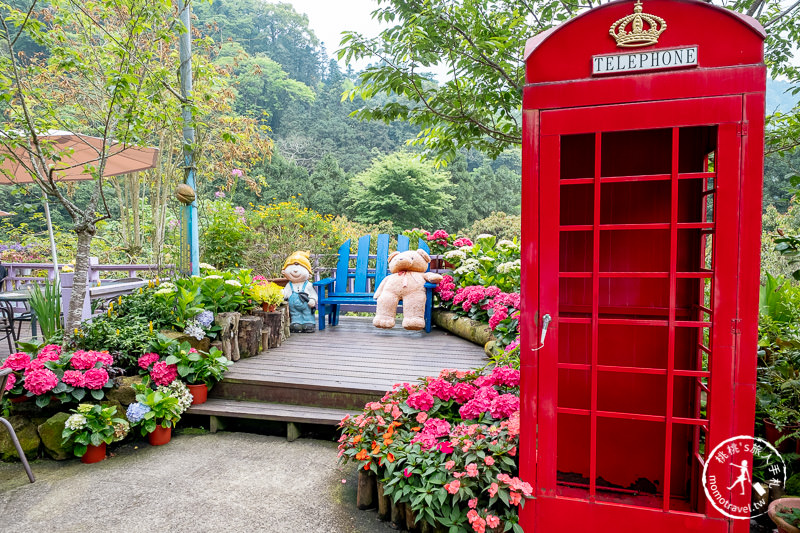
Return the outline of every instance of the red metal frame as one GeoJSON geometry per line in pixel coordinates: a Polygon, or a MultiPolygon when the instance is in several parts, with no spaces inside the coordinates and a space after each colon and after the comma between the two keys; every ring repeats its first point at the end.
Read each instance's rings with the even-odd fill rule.
{"type": "Polygon", "coordinates": [[[698,45],[698,69],[591,78],[591,55],[620,52],[608,35],[609,24],[633,11],[631,1],[607,4],[529,42],[523,116],[523,270],[521,474],[535,486],[535,497],[521,513],[525,531],[561,531],[563,517],[589,531],[641,531],[667,532],[682,529],[715,532],[747,532],[747,521],[731,521],[706,502],[700,480],[705,454],[720,441],[753,431],[764,101],[763,32],[755,21],[697,1],[647,0],[643,9],[666,19],[670,25],[654,49],[698,45]],[[544,346],[538,345],[540,315],[553,316],[544,346]]]}

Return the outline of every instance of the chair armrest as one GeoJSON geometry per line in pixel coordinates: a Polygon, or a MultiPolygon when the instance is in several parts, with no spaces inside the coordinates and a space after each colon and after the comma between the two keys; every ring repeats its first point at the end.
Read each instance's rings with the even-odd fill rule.
{"type": "Polygon", "coordinates": [[[313,283],[314,288],[315,287],[321,287],[333,284],[335,280],[334,279],[329,277],[313,283]]]}
{"type": "Polygon", "coordinates": [[[429,283],[431,282],[426,282],[423,286],[427,289],[433,289],[437,287],[438,285],[439,284],[429,283]]]}

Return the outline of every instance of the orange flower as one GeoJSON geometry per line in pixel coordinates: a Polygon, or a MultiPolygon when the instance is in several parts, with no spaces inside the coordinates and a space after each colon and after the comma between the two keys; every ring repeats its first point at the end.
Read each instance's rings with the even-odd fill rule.
{"type": "Polygon", "coordinates": [[[418,432],[422,429],[418,426],[416,426],[411,428],[411,431],[416,432],[418,432]]]}
{"type": "Polygon", "coordinates": [[[385,446],[389,446],[393,441],[394,440],[390,438],[386,438],[385,440],[384,438],[384,444],[385,446]]]}
{"type": "Polygon", "coordinates": [[[362,440],[362,436],[361,435],[357,435],[353,438],[352,442],[353,444],[357,444],[358,443],[362,440]]]}
{"type": "Polygon", "coordinates": [[[369,458],[369,454],[367,450],[365,449],[361,449],[356,455],[356,459],[360,461],[365,460],[369,458]]]}
{"type": "Polygon", "coordinates": [[[372,454],[374,455],[378,455],[380,452],[380,447],[376,445],[376,446],[372,448],[372,454]]]}
{"type": "Polygon", "coordinates": [[[393,434],[395,430],[394,425],[390,425],[388,429],[385,434],[385,437],[391,437],[393,434]]]}
{"type": "Polygon", "coordinates": [[[398,427],[402,425],[402,423],[397,421],[396,421],[391,424],[395,426],[396,427],[398,427]]]}
{"type": "Polygon", "coordinates": [[[388,453],[386,457],[386,458],[389,463],[393,463],[395,460],[395,458],[393,454],[392,453],[388,453]]]}
{"type": "Polygon", "coordinates": [[[364,465],[364,470],[369,470],[371,465],[371,462],[368,463],[364,465]]]}

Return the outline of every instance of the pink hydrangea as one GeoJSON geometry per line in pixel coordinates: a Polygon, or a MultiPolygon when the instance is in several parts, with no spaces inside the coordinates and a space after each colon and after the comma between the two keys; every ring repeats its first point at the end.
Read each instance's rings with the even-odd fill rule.
{"type": "Polygon", "coordinates": [[[458,404],[463,404],[472,399],[477,389],[473,386],[467,383],[461,382],[454,385],[452,389],[452,396],[458,404]]]}
{"type": "Polygon", "coordinates": [[[83,373],[77,370],[67,370],[62,377],[62,381],[66,384],[75,387],[85,387],[85,381],[83,373]]]}
{"type": "Polygon", "coordinates": [[[139,357],[138,362],[138,366],[143,369],[147,369],[152,364],[159,360],[159,355],[155,353],[146,353],[139,357]]]}
{"type": "Polygon", "coordinates": [[[32,360],[27,366],[25,370],[25,376],[30,372],[43,369],[45,368],[45,361],[37,358],[32,360]]]}
{"type": "Polygon", "coordinates": [[[41,368],[26,373],[23,386],[28,391],[35,395],[40,395],[49,392],[58,385],[58,379],[55,373],[50,370],[45,368],[41,368]]]}
{"type": "Polygon", "coordinates": [[[44,346],[38,353],[38,358],[47,361],[56,361],[59,359],[62,352],[62,347],[54,344],[44,346]]]}
{"type": "Polygon", "coordinates": [[[494,379],[490,376],[481,375],[472,382],[474,386],[481,388],[482,387],[490,386],[494,385],[494,379]]]}
{"type": "Polygon", "coordinates": [[[104,368],[88,369],[84,376],[85,386],[86,388],[96,390],[101,389],[108,381],[109,377],[107,372],[104,368]]]}
{"type": "Polygon", "coordinates": [[[6,359],[3,364],[0,368],[10,368],[14,371],[19,371],[27,368],[31,361],[30,355],[22,352],[17,352],[19,353],[10,354],[6,359]]]}
{"type": "Polygon", "coordinates": [[[171,384],[177,377],[177,365],[168,365],[163,361],[159,361],[154,364],[152,369],[150,375],[156,385],[161,385],[165,386],[171,384]]]}
{"type": "Polygon", "coordinates": [[[79,350],[73,353],[70,363],[74,369],[82,370],[86,370],[94,367],[97,361],[95,352],[79,350]]]}
{"type": "Polygon", "coordinates": [[[419,444],[422,450],[427,450],[432,448],[437,445],[437,438],[433,434],[426,432],[419,432],[411,441],[412,444],[419,444]]]}
{"type": "Polygon", "coordinates": [[[492,376],[494,384],[512,387],[519,385],[520,379],[520,371],[510,366],[502,366],[498,367],[495,367],[492,372],[492,376]]]}
{"type": "Polygon", "coordinates": [[[443,419],[439,418],[429,418],[425,423],[423,432],[428,433],[436,437],[441,437],[445,436],[449,434],[451,428],[450,423],[443,419]]]}
{"type": "Polygon", "coordinates": [[[520,342],[520,338],[518,337],[515,339],[509,344],[505,347],[505,352],[509,352],[518,347],[520,342]]]}
{"type": "Polygon", "coordinates": [[[454,297],[454,292],[450,290],[444,289],[440,291],[439,290],[439,295],[442,301],[449,302],[447,301],[452,301],[454,297]]]}
{"type": "Polygon", "coordinates": [[[508,318],[508,309],[503,306],[494,307],[493,314],[489,317],[489,325],[492,330],[495,330],[499,324],[499,323],[508,318]]]}
{"type": "Polygon", "coordinates": [[[5,388],[6,391],[10,391],[15,385],[17,380],[17,376],[13,373],[12,373],[8,375],[5,388]]]}
{"type": "Polygon", "coordinates": [[[444,380],[439,378],[429,381],[427,388],[430,393],[443,401],[447,401],[452,398],[453,388],[451,384],[444,380]]]}
{"type": "Polygon", "coordinates": [[[490,405],[490,401],[484,399],[474,398],[465,404],[459,409],[459,413],[463,419],[476,419],[483,413],[489,410],[490,405]]]}
{"type": "Polygon", "coordinates": [[[472,246],[473,246],[473,243],[469,238],[463,237],[455,240],[453,244],[455,247],[472,246]]]}
{"type": "Polygon", "coordinates": [[[426,391],[418,391],[411,394],[406,401],[407,405],[412,408],[423,411],[427,411],[433,406],[434,400],[433,396],[426,391]]]}
{"type": "Polygon", "coordinates": [[[95,351],[91,353],[93,353],[96,358],[96,360],[104,365],[108,365],[109,366],[113,364],[113,358],[108,351],[95,351]]]}
{"type": "Polygon", "coordinates": [[[500,419],[508,418],[510,416],[519,409],[519,397],[513,394],[503,394],[492,400],[490,407],[490,412],[493,418],[500,419]]]}

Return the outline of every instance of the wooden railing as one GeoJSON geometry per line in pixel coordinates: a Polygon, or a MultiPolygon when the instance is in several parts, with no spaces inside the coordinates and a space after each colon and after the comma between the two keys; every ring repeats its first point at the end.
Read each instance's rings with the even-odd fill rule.
{"type": "MultiPolygon", "coordinates": [[[[174,272],[174,265],[138,264],[115,265],[99,264],[97,258],[92,257],[89,264],[88,277],[89,285],[94,286],[107,280],[101,277],[102,272],[124,273],[126,278],[138,277],[142,274],[147,278],[153,278],[157,276],[170,277],[174,272]]],[[[6,278],[2,282],[2,290],[14,290],[30,283],[40,281],[43,276],[32,276],[34,272],[40,273],[44,271],[46,277],[52,281],[55,277],[53,263],[24,263],[14,262],[12,263],[1,263],[8,271],[6,278]]],[[[63,271],[64,265],[59,265],[59,270],[63,271]]]]}

